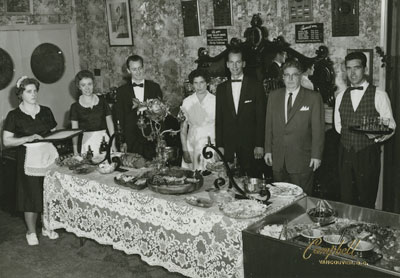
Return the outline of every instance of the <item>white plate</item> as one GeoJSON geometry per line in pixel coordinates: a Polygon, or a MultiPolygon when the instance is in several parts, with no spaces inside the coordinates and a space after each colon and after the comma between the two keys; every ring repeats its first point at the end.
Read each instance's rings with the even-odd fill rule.
{"type": "Polygon", "coordinates": [[[224,214],[230,217],[234,218],[243,219],[256,217],[265,214],[265,213],[267,209],[267,205],[259,203],[259,202],[252,200],[238,200],[222,205],[221,209],[224,214]]]}
{"type": "Polygon", "coordinates": [[[359,251],[363,252],[370,251],[374,249],[374,244],[370,242],[362,240],[359,241],[359,242],[356,240],[348,243],[348,247],[354,249],[355,251],[359,251]]]}
{"type": "Polygon", "coordinates": [[[273,184],[276,186],[269,185],[268,187],[271,194],[271,197],[276,197],[274,196],[281,197],[286,197],[290,198],[295,197],[302,194],[304,190],[300,187],[294,184],[283,182],[274,182],[273,184]]]}
{"type": "MultiPolygon", "coordinates": [[[[331,234],[333,235],[327,235],[323,237],[323,240],[328,243],[334,245],[339,245],[342,243],[340,242],[339,242],[341,235],[335,234],[331,234]]],[[[343,244],[347,244],[350,240],[348,237],[344,236],[342,239],[343,244]]]]}
{"type": "Polygon", "coordinates": [[[322,237],[323,235],[322,231],[318,229],[309,229],[302,231],[301,234],[303,237],[311,239],[314,239],[322,237]]]}

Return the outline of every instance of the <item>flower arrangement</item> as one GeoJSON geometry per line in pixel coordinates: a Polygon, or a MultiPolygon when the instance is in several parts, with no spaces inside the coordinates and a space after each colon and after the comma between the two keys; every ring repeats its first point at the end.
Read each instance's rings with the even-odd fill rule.
{"type": "Polygon", "coordinates": [[[149,99],[139,104],[139,110],[138,108],[139,113],[144,112],[146,117],[150,120],[156,122],[163,122],[168,115],[170,115],[169,108],[169,106],[164,103],[159,99],[149,99]]]}

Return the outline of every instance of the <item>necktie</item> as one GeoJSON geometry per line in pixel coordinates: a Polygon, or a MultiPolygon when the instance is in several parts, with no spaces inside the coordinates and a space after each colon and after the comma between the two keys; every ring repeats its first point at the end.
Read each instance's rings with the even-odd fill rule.
{"type": "Polygon", "coordinates": [[[363,90],[363,87],[361,86],[357,86],[359,87],[349,87],[350,92],[352,90],[363,90]]]}
{"type": "Polygon", "coordinates": [[[144,86],[143,83],[137,84],[138,83],[133,83],[133,87],[143,87],[144,86]]]}
{"type": "Polygon", "coordinates": [[[231,82],[242,82],[242,80],[240,79],[235,79],[231,80],[231,82]]]}
{"type": "Polygon", "coordinates": [[[292,97],[293,93],[290,92],[289,95],[287,103],[287,120],[289,119],[289,115],[292,108],[292,97]]]}

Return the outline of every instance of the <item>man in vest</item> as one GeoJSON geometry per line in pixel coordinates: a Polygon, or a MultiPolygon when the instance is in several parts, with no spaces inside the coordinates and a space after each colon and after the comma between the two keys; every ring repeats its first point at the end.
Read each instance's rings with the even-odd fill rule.
{"type": "Polygon", "coordinates": [[[377,137],[370,134],[359,133],[352,131],[350,127],[355,125],[359,125],[367,119],[376,119],[380,117],[389,121],[389,127],[394,130],[396,125],[392,113],[391,105],[387,93],[378,89],[374,85],[367,83],[365,74],[367,58],[362,52],[354,52],[349,54],[345,58],[345,64],[347,77],[351,84],[345,91],[338,94],[335,107],[334,121],[337,132],[341,134],[341,140],[339,148],[339,175],[341,186],[341,201],[347,203],[370,208],[374,208],[377,194],[380,170],[380,143],[386,140],[392,136],[394,131],[391,134],[377,137]]]}

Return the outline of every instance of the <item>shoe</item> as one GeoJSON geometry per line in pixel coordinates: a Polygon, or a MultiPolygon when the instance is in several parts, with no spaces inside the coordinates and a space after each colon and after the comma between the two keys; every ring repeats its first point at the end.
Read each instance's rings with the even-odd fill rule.
{"type": "Polygon", "coordinates": [[[36,233],[32,233],[28,234],[27,232],[26,237],[27,241],[30,246],[38,245],[39,243],[36,233]]]}
{"type": "Polygon", "coordinates": [[[59,238],[59,237],[58,233],[52,230],[47,230],[43,228],[42,229],[42,235],[48,237],[48,238],[53,240],[59,238]]]}

